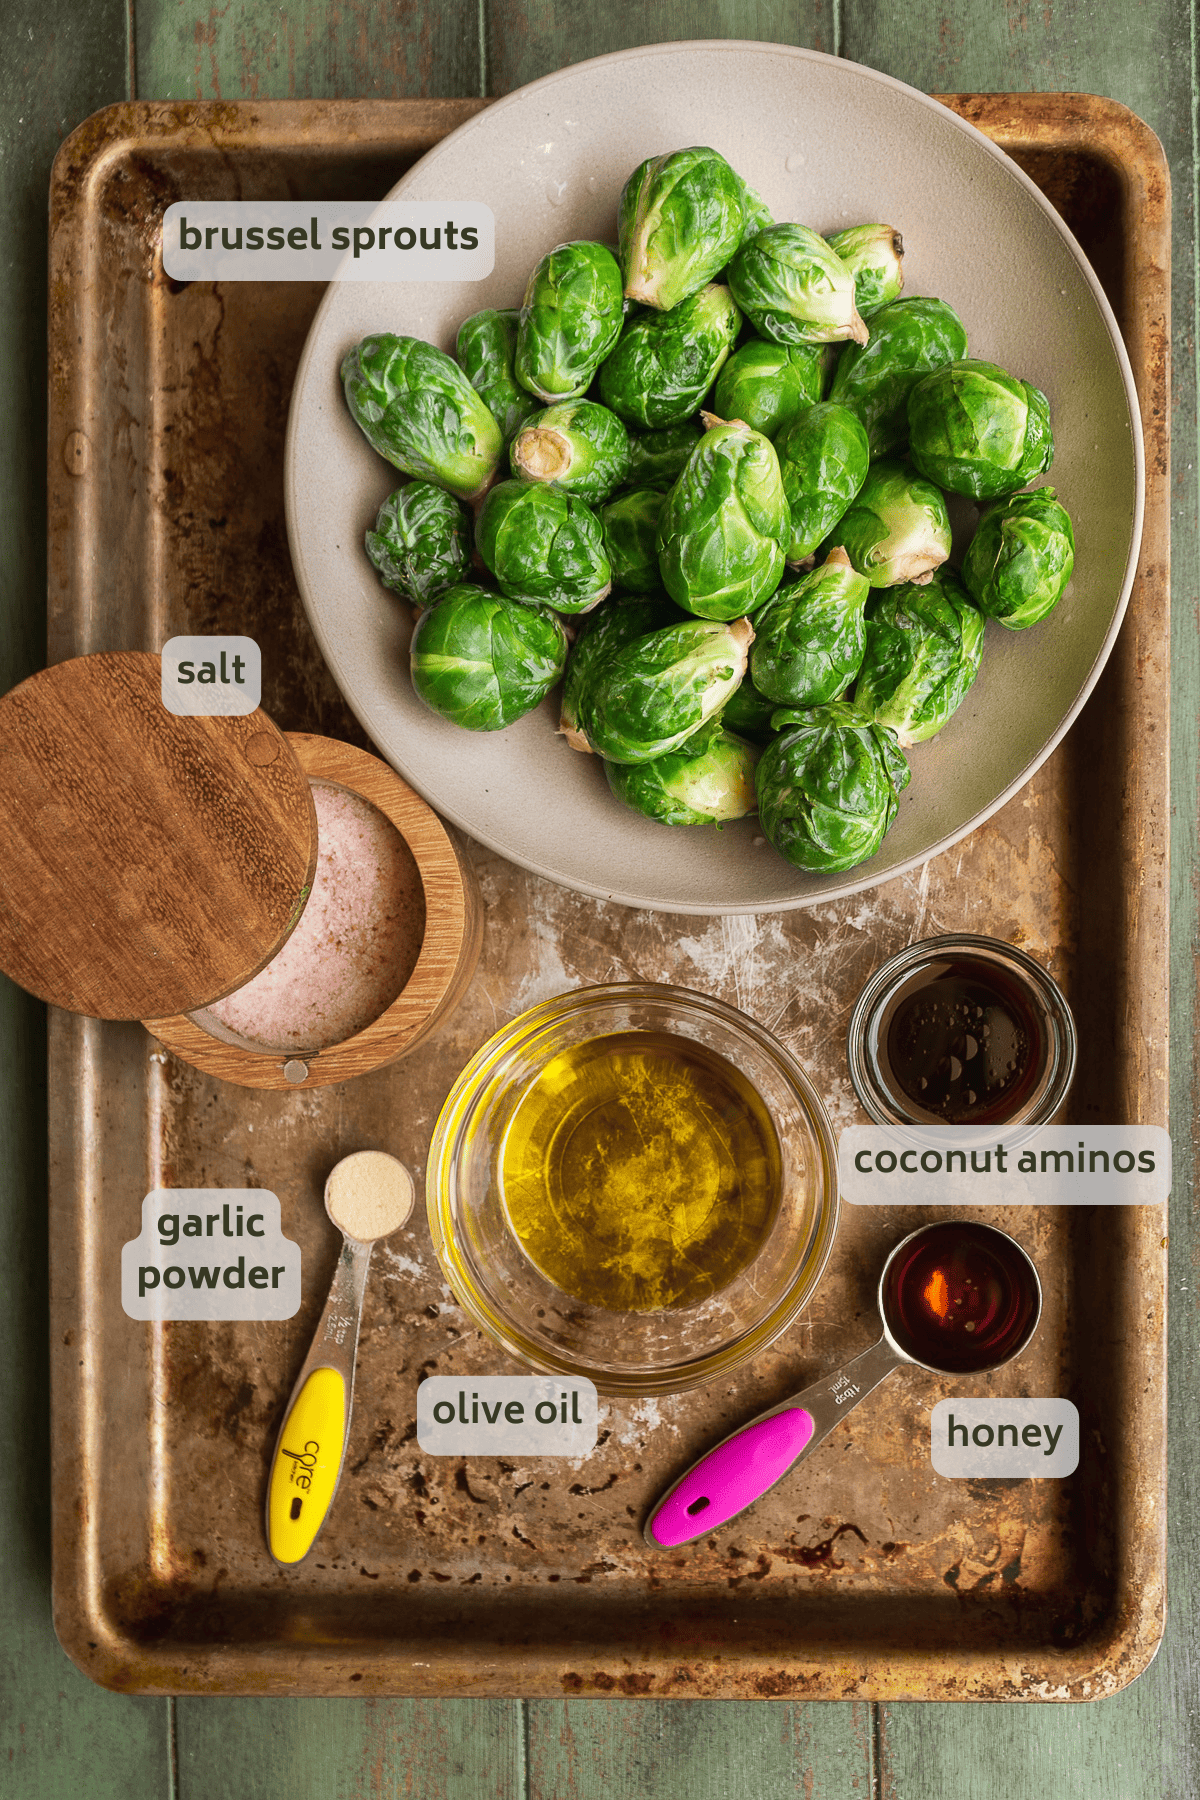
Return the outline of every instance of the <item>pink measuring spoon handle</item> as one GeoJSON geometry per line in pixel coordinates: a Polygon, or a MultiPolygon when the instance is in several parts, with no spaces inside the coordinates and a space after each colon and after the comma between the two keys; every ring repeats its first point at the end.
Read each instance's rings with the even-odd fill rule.
{"type": "Polygon", "coordinates": [[[792,1407],[749,1424],[694,1465],[658,1507],[646,1529],[646,1535],[661,1547],[675,1547],[720,1526],[750,1505],[786,1474],[812,1438],[815,1422],[811,1413],[803,1407],[792,1407]]]}
{"type": "Polygon", "coordinates": [[[882,1381],[902,1359],[884,1338],[850,1363],[742,1427],[695,1463],[656,1505],[643,1531],[653,1548],[676,1548],[720,1527],[749,1507],[785,1476],[803,1455],[815,1448],[853,1406],[882,1381]]]}

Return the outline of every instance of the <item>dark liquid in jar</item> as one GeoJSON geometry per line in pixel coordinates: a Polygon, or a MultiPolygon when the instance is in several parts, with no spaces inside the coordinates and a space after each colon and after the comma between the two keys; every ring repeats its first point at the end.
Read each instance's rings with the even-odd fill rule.
{"type": "Polygon", "coordinates": [[[1005,1235],[984,1226],[952,1222],[927,1231],[894,1261],[889,1274],[883,1303],[890,1328],[901,1347],[919,1361],[950,1373],[979,1371],[1001,1364],[1022,1345],[1037,1311],[1037,1290],[1025,1259],[1005,1235]]]}
{"type": "Polygon", "coordinates": [[[1044,1039],[1038,1019],[1023,989],[988,962],[968,958],[938,960],[913,976],[894,1002],[881,1049],[893,1082],[921,1114],[951,1123],[993,1123],[1012,1118],[1035,1088],[1044,1062],[1044,1039]]]}

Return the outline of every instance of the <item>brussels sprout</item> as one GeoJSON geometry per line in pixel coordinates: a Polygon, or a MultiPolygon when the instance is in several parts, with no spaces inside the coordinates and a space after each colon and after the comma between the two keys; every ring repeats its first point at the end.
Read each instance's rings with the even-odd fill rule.
{"type": "Polygon", "coordinates": [[[859,572],[875,587],[889,587],[902,582],[927,583],[933,571],[947,559],[951,546],[951,530],[944,500],[937,487],[897,461],[873,462],[856,500],[837,524],[833,534],[859,572]]]}
{"type": "Polygon", "coordinates": [[[652,489],[634,489],[621,494],[600,511],[605,550],[611,567],[613,586],[620,591],[651,594],[661,587],[657,548],[657,524],[666,498],[662,492],[652,489]]]}
{"type": "Polygon", "coordinates": [[[655,428],[679,424],[694,413],[731,352],[740,326],[740,315],[727,288],[712,283],[667,312],[645,312],[629,323],[599,372],[599,393],[606,406],[634,425],[655,428]]]}
{"type": "Polygon", "coordinates": [[[771,721],[779,703],[763,696],[756,687],[748,671],[740,685],[726,703],[720,715],[721,723],[739,735],[761,745],[770,741],[774,734],[771,721]]]}
{"type": "Polygon", "coordinates": [[[569,654],[563,688],[559,729],[573,749],[588,753],[592,750],[583,722],[587,694],[599,668],[605,661],[634,640],[681,621],[681,613],[664,594],[651,597],[617,598],[608,600],[581,620],[569,654]]]}
{"type": "Polygon", "coordinates": [[[367,554],[386,587],[421,607],[428,606],[439,592],[461,580],[469,567],[472,536],[471,518],[462,504],[444,489],[430,482],[414,481],[396,490],[381,506],[374,529],[364,534],[367,554]]]}
{"type": "Polygon", "coordinates": [[[526,480],[545,482],[594,504],[605,500],[625,478],[629,457],[628,435],[623,423],[609,408],[587,400],[563,401],[532,416],[514,440],[509,454],[513,475],[526,480]]]}
{"type": "Polygon", "coordinates": [[[865,429],[855,414],[843,406],[827,402],[811,406],[797,416],[777,438],[775,444],[790,515],[790,539],[785,551],[788,563],[799,564],[816,549],[860,492],[868,472],[869,453],[865,429]]]}
{"type": "Polygon", "coordinates": [[[644,161],[628,179],[620,197],[618,221],[620,254],[626,296],[658,310],[669,311],[704,287],[729,260],[743,237],[745,222],[744,183],[723,157],[709,148],[693,147],[644,161]]]}
{"type": "Polygon", "coordinates": [[[897,813],[898,795],[908,784],[911,774],[892,734],[843,701],[807,710],[780,710],[774,717],[781,734],[764,750],[756,775],[760,820],[767,839],[794,866],[818,872],[840,872],[853,867],[875,853],[897,813]]]}
{"type": "Polygon", "coordinates": [[[472,500],[485,490],[496,472],[502,446],[499,426],[458,365],[440,349],[415,338],[383,334],[365,338],[345,355],[340,373],[349,410],[374,450],[407,474],[435,482],[460,498],[472,500]]]}
{"type": "Polygon", "coordinates": [[[750,675],[758,692],[777,703],[808,708],[841,697],[856,676],[863,659],[865,640],[864,612],[870,589],[867,580],[852,568],[844,552],[835,548],[824,565],[776,592],[755,616],[755,640],[750,659],[750,675]]]}
{"type": "Polygon", "coordinates": [[[540,260],[529,279],[520,313],[513,371],[519,384],[548,403],[582,396],[621,332],[623,321],[620,269],[610,250],[592,241],[561,244],[540,260]]]}
{"type": "Polygon", "coordinates": [[[488,731],[503,729],[537,706],[563,674],[568,648],[565,630],[555,614],[545,608],[518,604],[472,583],[451,587],[417,622],[411,645],[411,673],[414,690],[429,708],[465,729],[488,731]]]}
{"type": "Polygon", "coordinates": [[[604,551],[600,522],[584,501],[544,484],[511,480],[497,484],[488,495],[476,521],[476,547],[506,597],[528,604],[545,604],[564,614],[586,613],[603,599],[611,587],[611,570],[604,551]]]}
{"type": "Polygon", "coordinates": [[[713,411],[723,419],[742,421],[772,440],[801,411],[822,398],[824,349],[820,346],[774,344],[755,339],[744,344],[732,354],[720,372],[714,393],[713,411]]]}
{"type": "Polygon", "coordinates": [[[766,203],[758,192],[743,180],[742,185],[742,192],[744,219],[742,238],[743,242],[760,231],[774,225],[775,221],[766,203]]]}
{"type": "Polygon", "coordinates": [[[1039,390],[986,361],[967,359],[954,362],[922,379],[913,389],[908,400],[909,452],[915,466],[945,490],[979,499],[1008,495],[1048,468],[1054,454],[1048,400],[1039,390]]]}
{"type": "Polygon", "coordinates": [[[903,286],[903,242],[899,233],[886,224],[867,224],[830,235],[827,241],[854,277],[856,307],[864,320],[900,296],[903,286]]]}
{"type": "Polygon", "coordinates": [[[1010,628],[1023,629],[1043,619],[1060,598],[1073,572],[1074,538],[1071,520],[1050,486],[1026,494],[1020,494],[987,509],[963,560],[963,580],[982,612],[1010,628]]]}
{"type": "Polygon", "coordinates": [[[518,309],[485,309],[465,320],[459,329],[456,344],[456,357],[465,374],[497,421],[505,444],[509,443],[528,417],[539,408],[538,398],[516,383],[513,371],[519,313],[518,309]]]}
{"type": "Polygon", "coordinates": [[[783,343],[823,343],[847,338],[865,344],[868,331],[855,306],[853,277],[824,239],[807,227],[793,223],[769,227],[743,244],[730,264],[726,275],[735,300],[762,336],[783,343]]]}
{"type": "Polygon", "coordinates": [[[873,459],[900,449],[908,439],[907,404],[911,389],[932,369],[966,356],[967,334],[956,314],[941,300],[919,297],[890,303],[872,316],[869,341],[865,346],[847,345],[841,352],[827,397],[855,412],[866,429],[873,459]]]}
{"type": "Polygon", "coordinates": [[[687,611],[709,619],[732,619],[749,613],[773,592],[782,576],[790,523],[778,461],[769,440],[745,425],[713,420],[669,494],[659,520],[658,549],[663,582],[674,601],[687,611]]]}
{"type": "Polygon", "coordinates": [[[903,748],[926,740],[941,729],[965,697],[978,671],[983,650],[984,620],[954,575],[940,569],[928,585],[900,584],[873,597],[866,619],[866,650],[854,698],[855,707],[882,725],[892,728],[903,748]]]}
{"type": "Polygon", "coordinates": [[[696,734],[674,751],[637,766],[605,762],[605,772],[613,793],[626,805],[648,817],[670,825],[719,824],[755,812],[754,770],[760,753],[754,746],[718,726],[710,737],[707,730],[696,734]]]}
{"type": "Polygon", "coordinates": [[[654,487],[665,493],[675,482],[703,434],[703,427],[697,417],[659,430],[643,432],[635,430],[629,431],[630,459],[627,472],[628,484],[638,487],[654,487]]]}
{"type": "Polygon", "coordinates": [[[730,624],[694,618],[635,640],[603,663],[583,695],[582,716],[587,739],[603,758],[617,763],[643,763],[674,750],[718,712],[743,678],[753,631],[749,621],[741,617],[730,624]]]}

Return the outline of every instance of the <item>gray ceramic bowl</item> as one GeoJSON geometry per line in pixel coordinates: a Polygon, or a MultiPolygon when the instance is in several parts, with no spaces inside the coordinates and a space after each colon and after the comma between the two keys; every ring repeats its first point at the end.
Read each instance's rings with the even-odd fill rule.
{"type": "Polygon", "coordinates": [[[482,283],[332,284],[315,319],[297,375],[287,440],[286,495],[292,556],[305,605],[324,656],[366,731],[416,790],[467,833],[523,866],[601,898],[678,912],[739,912],[798,907],[870,887],[947,848],[1002,805],[1047,758],[1090,692],[1110,650],[1132,585],[1143,513],[1142,447],[1133,378],[1114,318],[1088,262],[1056,213],[1024,174],[976,130],[927,97],[871,70],[808,51],[750,42],[655,45],[573,66],[506,97],[445,139],[404,177],[389,199],[486,201],[496,216],[496,268],[482,283]],[[790,868],[762,838],[755,819],[717,830],[660,826],[625,809],[610,794],[600,765],[556,736],[557,694],[502,734],[465,733],[429,713],[407,680],[408,611],[381,587],[365,555],[362,536],[398,477],[368,446],[347,412],[337,376],[342,356],[360,337],[386,329],[452,348],[460,320],[483,307],[519,304],[529,269],[553,244],[579,237],[614,241],[616,203],[625,178],[644,157],[698,142],[718,148],[765,198],[775,215],[827,231],[881,219],[903,232],[907,294],[938,294],[964,318],[971,354],[999,363],[1048,393],[1058,449],[1049,479],[1072,514],[1078,543],[1075,580],[1049,620],[1022,633],[989,622],[982,673],[960,711],[938,737],[910,752],[912,781],[879,854],[845,875],[819,877],[790,868]]]}

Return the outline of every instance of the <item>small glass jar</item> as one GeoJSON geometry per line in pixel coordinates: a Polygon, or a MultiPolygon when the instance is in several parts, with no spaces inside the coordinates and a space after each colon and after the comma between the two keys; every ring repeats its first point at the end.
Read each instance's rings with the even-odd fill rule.
{"type": "Polygon", "coordinates": [[[1063,994],[1045,969],[1019,949],[1001,941],[970,934],[952,934],[912,944],[877,969],[858,998],[849,1026],[848,1053],[851,1079],[863,1108],[875,1124],[920,1127],[953,1125],[965,1129],[1043,1125],[1048,1122],[1066,1098],[1075,1069],[1077,1040],[1073,1018],[1063,994]]]}

